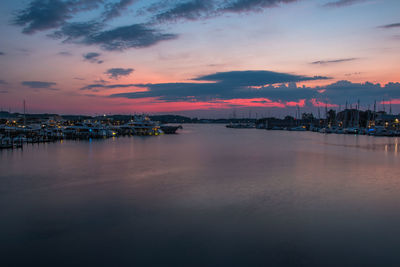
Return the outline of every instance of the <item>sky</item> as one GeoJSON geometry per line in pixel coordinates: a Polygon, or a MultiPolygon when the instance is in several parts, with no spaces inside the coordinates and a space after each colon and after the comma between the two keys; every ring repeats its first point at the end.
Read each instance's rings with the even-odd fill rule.
{"type": "Polygon", "coordinates": [[[378,110],[391,108],[394,113],[400,113],[400,1],[396,0],[1,0],[0,6],[0,109],[20,113],[25,99],[28,113],[85,114],[174,114],[209,117],[229,117],[234,113],[243,116],[283,116],[300,110],[316,113],[318,109],[332,108],[338,110],[360,103],[361,109],[373,108],[376,100],[378,110]]]}

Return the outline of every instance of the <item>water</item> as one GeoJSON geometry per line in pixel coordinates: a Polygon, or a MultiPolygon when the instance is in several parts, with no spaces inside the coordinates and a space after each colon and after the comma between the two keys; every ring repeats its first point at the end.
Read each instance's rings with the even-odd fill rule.
{"type": "Polygon", "coordinates": [[[184,130],[178,135],[108,139],[100,141],[75,141],[27,146],[22,150],[0,151],[0,266],[342,266],[400,266],[400,177],[398,139],[345,135],[327,135],[305,132],[270,131],[250,129],[227,129],[222,125],[184,125],[184,130]]]}

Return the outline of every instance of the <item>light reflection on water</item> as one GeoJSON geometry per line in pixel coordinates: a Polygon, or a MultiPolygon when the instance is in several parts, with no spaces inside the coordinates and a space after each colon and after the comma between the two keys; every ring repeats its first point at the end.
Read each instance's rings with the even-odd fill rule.
{"type": "Polygon", "coordinates": [[[371,137],[363,136],[360,138],[365,138],[366,140],[360,144],[357,139],[358,137],[357,135],[354,139],[354,143],[329,143],[327,142],[322,144],[336,146],[350,147],[361,149],[367,150],[384,151],[386,155],[391,155],[398,156],[399,145],[398,142],[398,138],[391,138],[389,137],[385,138],[381,138],[384,140],[379,140],[380,138],[371,137]]]}
{"type": "Polygon", "coordinates": [[[180,135],[150,137],[118,138],[77,142],[73,141],[27,146],[24,150],[0,151],[0,209],[2,214],[0,222],[1,251],[6,252],[2,260],[8,263],[44,266],[296,266],[400,266],[399,203],[400,175],[397,138],[321,134],[247,129],[227,129],[221,125],[186,125],[180,135]]]}

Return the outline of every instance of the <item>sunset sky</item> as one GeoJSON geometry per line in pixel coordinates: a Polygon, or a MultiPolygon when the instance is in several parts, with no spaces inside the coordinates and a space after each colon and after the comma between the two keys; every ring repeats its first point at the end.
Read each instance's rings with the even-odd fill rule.
{"type": "Polygon", "coordinates": [[[395,0],[31,0],[1,0],[0,8],[0,106],[3,110],[22,111],[22,101],[26,100],[29,113],[91,114],[171,113],[194,116],[227,117],[235,110],[243,113],[252,112],[260,115],[289,113],[299,105],[303,110],[316,112],[317,106],[340,109],[346,103],[355,104],[359,99],[363,110],[376,101],[380,110],[382,101],[392,104],[394,112],[400,113],[400,1],[395,0]]]}

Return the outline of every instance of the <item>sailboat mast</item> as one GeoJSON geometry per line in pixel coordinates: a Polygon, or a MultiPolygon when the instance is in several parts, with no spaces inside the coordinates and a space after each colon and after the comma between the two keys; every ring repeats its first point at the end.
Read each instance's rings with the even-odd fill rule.
{"type": "Polygon", "coordinates": [[[357,107],[357,127],[360,127],[360,101],[358,98],[357,107]]]}
{"type": "Polygon", "coordinates": [[[24,98],[23,102],[23,106],[24,118],[24,126],[26,126],[26,103],[24,98]]]}

